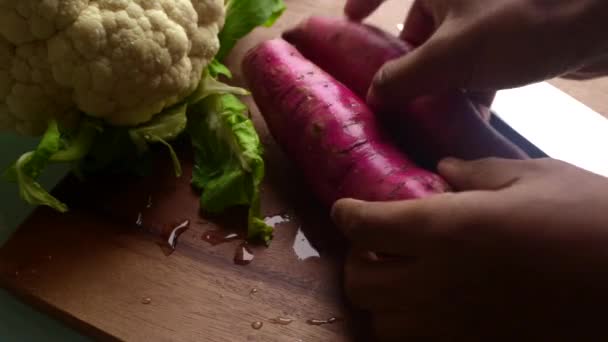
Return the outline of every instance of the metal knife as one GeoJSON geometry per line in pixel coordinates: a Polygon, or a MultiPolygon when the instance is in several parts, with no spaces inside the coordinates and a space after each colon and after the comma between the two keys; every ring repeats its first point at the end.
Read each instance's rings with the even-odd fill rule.
{"type": "Polygon", "coordinates": [[[540,157],[547,156],[564,161],[592,172],[608,177],[608,119],[547,82],[542,82],[526,86],[497,92],[492,108],[494,114],[493,125],[506,136],[530,153],[532,157],[540,157]]]}

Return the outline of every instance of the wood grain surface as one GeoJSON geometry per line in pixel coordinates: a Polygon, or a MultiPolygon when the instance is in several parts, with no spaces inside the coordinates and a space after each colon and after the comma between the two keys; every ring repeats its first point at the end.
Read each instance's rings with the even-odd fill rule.
{"type": "MultiPolygon", "coordinates": [[[[327,212],[311,197],[298,174],[274,144],[252,102],[248,99],[253,117],[267,151],[267,175],[262,194],[263,211],[266,216],[287,215],[287,221],[277,225],[275,239],[269,248],[253,246],[254,260],[247,266],[234,265],[233,256],[241,241],[234,241],[214,246],[203,240],[202,236],[210,230],[242,232],[244,226],[237,212],[221,217],[210,217],[200,213],[197,196],[188,185],[192,164],[187,153],[183,153],[185,176],[177,181],[172,174],[167,156],[160,152],[162,160],[153,175],[144,179],[98,179],[82,184],[71,178],[66,179],[56,192],[72,206],[70,214],[60,215],[46,209],[38,209],[0,251],[0,280],[2,285],[82,331],[101,340],[155,341],[337,341],[366,340],[365,321],[344,302],[341,287],[341,262],[346,246],[327,218],[327,212]],[[167,256],[159,246],[159,232],[188,219],[191,227],[180,237],[176,250],[167,256]],[[337,323],[318,326],[307,324],[308,319],[326,319],[332,317],[341,318],[337,323]],[[271,320],[278,317],[294,319],[289,325],[272,324],[271,320]],[[252,322],[263,322],[262,329],[252,329],[252,322]]],[[[242,85],[240,61],[245,51],[262,40],[275,37],[310,14],[341,15],[344,1],[287,0],[289,9],[274,28],[257,30],[237,45],[228,62],[235,75],[235,82],[242,85]]],[[[608,114],[604,99],[608,93],[607,82],[599,80],[601,86],[584,87],[584,83],[568,81],[558,82],[559,86],[602,113],[608,114]]],[[[369,20],[395,34],[412,2],[396,0],[388,3],[369,20]]]]}
{"type": "Polygon", "coordinates": [[[579,80],[559,79],[555,79],[548,81],[553,85],[589,107],[605,117],[608,118],[608,77],[603,77],[595,79],[580,81],[579,80]]]}

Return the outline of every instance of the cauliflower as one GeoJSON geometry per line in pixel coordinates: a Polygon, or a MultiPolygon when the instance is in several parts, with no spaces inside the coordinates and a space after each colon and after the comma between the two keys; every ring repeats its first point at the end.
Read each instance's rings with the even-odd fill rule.
{"type": "Polygon", "coordinates": [[[219,50],[218,34],[224,24],[225,14],[224,0],[0,0],[0,129],[28,135],[38,135],[44,132],[50,119],[66,123],[74,120],[80,112],[118,126],[134,126],[146,122],[166,108],[181,101],[196,89],[206,68],[219,50]]]}
{"type": "Polygon", "coordinates": [[[224,84],[217,77],[232,78],[231,72],[222,62],[239,40],[258,27],[270,27],[285,10],[284,0],[0,0],[0,129],[26,135],[42,135],[34,151],[26,152],[2,173],[3,178],[18,184],[20,198],[33,205],[44,205],[65,213],[69,208],[39,184],[39,178],[49,164],[70,164],[74,173],[84,180],[90,175],[143,174],[150,165],[152,145],[163,146],[168,150],[177,178],[182,176],[181,162],[172,145],[179,137],[188,137],[192,148],[194,162],[191,178],[193,187],[201,192],[201,209],[211,213],[220,213],[232,207],[248,206],[248,238],[269,243],[273,230],[261,218],[260,189],[264,174],[263,148],[245,104],[237,96],[249,95],[248,90],[224,84]]]}

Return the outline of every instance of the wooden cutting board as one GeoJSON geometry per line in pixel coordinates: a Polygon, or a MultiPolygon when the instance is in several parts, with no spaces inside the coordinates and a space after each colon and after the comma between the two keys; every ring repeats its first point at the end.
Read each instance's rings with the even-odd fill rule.
{"type": "MultiPolygon", "coordinates": [[[[341,288],[341,261],[345,248],[340,236],[327,218],[327,214],[308,193],[297,173],[275,145],[253,104],[249,101],[257,128],[266,147],[267,173],[262,196],[264,214],[276,222],[276,236],[270,247],[252,247],[253,261],[248,265],[237,265],[232,261],[242,241],[231,241],[213,246],[202,238],[210,231],[221,231],[225,235],[243,230],[239,213],[218,217],[209,217],[199,213],[197,196],[188,184],[191,165],[187,152],[183,154],[185,177],[178,180],[171,174],[170,163],[165,158],[153,175],[143,180],[97,179],[82,185],[70,177],[58,187],[57,193],[71,205],[73,211],[62,216],[43,208],[36,210],[15,235],[0,251],[0,281],[3,286],[83,332],[102,340],[153,341],[335,341],[366,340],[365,321],[346,305],[341,288]],[[159,234],[187,220],[190,228],[180,236],[175,251],[168,255],[160,245],[159,234]],[[338,318],[333,324],[313,325],[306,323],[311,319],[327,319],[338,318]],[[287,325],[270,322],[279,317],[294,320],[287,325]],[[253,322],[263,322],[261,329],[252,328],[253,322]]],[[[262,40],[275,37],[310,14],[341,15],[344,1],[287,0],[289,9],[273,29],[259,29],[238,44],[228,63],[235,76],[235,82],[242,85],[240,61],[246,50],[262,40]]],[[[395,34],[412,1],[396,0],[388,3],[369,20],[395,34]]]]}
{"type": "MultiPolygon", "coordinates": [[[[270,247],[251,247],[255,257],[249,265],[237,265],[232,261],[242,241],[232,241],[214,246],[201,238],[209,231],[221,229],[226,234],[244,229],[242,222],[227,222],[226,217],[212,218],[200,214],[197,195],[189,185],[191,164],[186,152],[183,156],[185,176],[178,181],[171,173],[169,160],[165,159],[154,175],[142,180],[98,179],[81,184],[70,178],[63,182],[55,192],[72,207],[68,214],[60,215],[43,208],[37,210],[0,251],[0,281],[2,285],[88,335],[102,339],[138,341],[346,341],[365,336],[359,323],[342,299],[341,282],[341,260],[345,249],[339,235],[327,218],[327,214],[308,193],[297,173],[273,143],[259,114],[250,100],[253,116],[266,149],[267,174],[262,193],[263,213],[277,223],[275,238],[270,247]],[[180,236],[175,252],[167,256],[159,245],[158,235],[152,233],[180,224],[189,219],[189,229],[180,236]],[[334,324],[312,325],[306,321],[327,319],[338,318],[334,324]],[[270,323],[278,317],[294,320],[288,325],[270,323]],[[252,328],[253,322],[263,322],[260,330],[252,328]]],[[[288,10],[274,28],[258,30],[239,43],[228,62],[235,75],[235,82],[241,85],[240,61],[246,51],[261,40],[279,36],[281,32],[311,14],[341,15],[344,1],[287,0],[288,10]]],[[[399,20],[395,19],[391,28],[396,32],[399,20]]],[[[405,15],[407,8],[400,4],[399,12],[405,15]]],[[[159,158],[168,157],[161,151],[159,158]]],[[[395,13],[388,8],[383,13],[395,13]]]]}

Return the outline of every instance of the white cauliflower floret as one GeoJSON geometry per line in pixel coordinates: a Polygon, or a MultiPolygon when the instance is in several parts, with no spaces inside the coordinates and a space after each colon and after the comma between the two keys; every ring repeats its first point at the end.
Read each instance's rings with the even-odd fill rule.
{"type": "Polygon", "coordinates": [[[74,113],[71,109],[71,93],[69,89],[57,86],[53,78],[51,67],[48,62],[46,46],[41,42],[30,43],[14,47],[4,41],[0,55],[7,55],[7,64],[2,61],[2,65],[8,67],[0,72],[0,78],[6,86],[1,86],[0,97],[4,102],[0,106],[10,114],[0,113],[5,119],[0,124],[0,128],[12,129],[21,134],[40,133],[46,128],[48,120],[54,117],[62,121],[66,121],[70,113],[74,113]]]}
{"type": "Polygon", "coordinates": [[[204,69],[219,50],[218,34],[224,22],[224,0],[0,0],[0,128],[15,130],[23,134],[41,134],[49,117],[61,120],[78,110],[88,115],[101,118],[114,125],[136,125],[150,120],[152,116],[183,99],[197,87],[204,69]]]}
{"type": "Polygon", "coordinates": [[[21,44],[38,40],[45,40],[74,22],[78,17],[78,15],[88,6],[89,0],[74,0],[70,1],[54,0],[0,0],[0,33],[10,41],[16,44],[21,44]]]}

